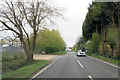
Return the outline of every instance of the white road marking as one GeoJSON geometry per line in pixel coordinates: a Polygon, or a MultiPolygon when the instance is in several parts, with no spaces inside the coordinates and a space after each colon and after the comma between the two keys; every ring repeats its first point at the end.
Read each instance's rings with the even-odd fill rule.
{"type": "Polygon", "coordinates": [[[88,77],[92,80],[93,80],[92,76],[88,75],[88,77]]]}
{"type": "Polygon", "coordinates": [[[107,62],[103,61],[93,57],[89,56],[87,57],[89,57],[99,61],[112,66],[118,68],[120,68],[120,67],[117,66],[107,62]]]}
{"type": "Polygon", "coordinates": [[[49,65],[43,69],[38,73],[34,76],[33,76],[31,80],[40,74],[48,68],[54,63],[55,63],[55,61],[53,62],[49,65]]]}
{"type": "Polygon", "coordinates": [[[78,59],[76,57],[75,55],[75,59],[78,59]]]}
{"type": "Polygon", "coordinates": [[[77,60],[77,61],[82,68],[84,68],[82,64],[81,64],[79,60],[77,60]]]}

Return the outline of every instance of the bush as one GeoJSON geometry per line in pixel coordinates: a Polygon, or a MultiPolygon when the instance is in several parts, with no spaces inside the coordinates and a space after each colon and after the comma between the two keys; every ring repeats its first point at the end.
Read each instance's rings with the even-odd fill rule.
{"type": "Polygon", "coordinates": [[[113,59],[120,60],[120,55],[115,55],[117,56],[113,56],[113,59]]]}

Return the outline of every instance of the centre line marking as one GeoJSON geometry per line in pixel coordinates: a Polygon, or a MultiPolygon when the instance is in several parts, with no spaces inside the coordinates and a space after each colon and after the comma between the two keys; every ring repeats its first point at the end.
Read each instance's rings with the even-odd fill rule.
{"type": "Polygon", "coordinates": [[[75,59],[78,59],[76,57],[75,55],[75,59]]]}
{"type": "Polygon", "coordinates": [[[77,61],[82,68],[83,68],[83,66],[78,59],[77,61]]]}
{"type": "Polygon", "coordinates": [[[93,79],[89,74],[88,77],[92,80],[93,80],[93,79]]]}
{"type": "Polygon", "coordinates": [[[53,62],[42,70],[34,76],[33,76],[31,80],[40,74],[48,68],[54,63],[55,63],[55,61],[53,62]]]}

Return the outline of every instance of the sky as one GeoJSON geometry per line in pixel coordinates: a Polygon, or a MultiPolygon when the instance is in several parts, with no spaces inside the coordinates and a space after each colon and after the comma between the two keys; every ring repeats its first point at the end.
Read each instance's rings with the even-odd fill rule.
{"type": "MultiPolygon", "coordinates": [[[[55,25],[51,25],[53,26],[58,30],[59,30],[60,33],[65,42],[66,42],[67,46],[68,47],[72,47],[76,42],[81,35],[82,37],[82,25],[85,19],[86,15],[88,11],[89,4],[93,3],[92,2],[92,0],[53,0],[52,4],[53,2],[56,6],[64,9],[63,13],[64,19],[65,20],[61,19],[57,19],[57,17],[55,21],[56,23],[55,25]]],[[[0,32],[0,36],[6,37],[7,36],[11,36],[11,32],[7,31],[8,32],[0,32]]],[[[28,31],[30,31],[29,28],[28,31]]]]}
{"type": "Polygon", "coordinates": [[[65,9],[64,14],[63,13],[65,20],[56,20],[57,25],[55,25],[59,27],[57,28],[61,34],[61,35],[66,43],[68,47],[72,47],[76,42],[81,35],[82,37],[82,25],[85,19],[86,15],[88,11],[89,4],[93,3],[92,2],[92,0],[53,0],[55,4],[56,2],[57,6],[62,7],[65,9]]]}

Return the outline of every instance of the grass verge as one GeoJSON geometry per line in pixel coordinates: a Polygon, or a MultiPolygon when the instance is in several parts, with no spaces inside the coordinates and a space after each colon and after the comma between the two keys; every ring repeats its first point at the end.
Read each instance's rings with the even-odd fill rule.
{"type": "Polygon", "coordinates": [[[66,51],[61,51],[52,53],[50,54],[57,55],[63,55],[67,53],[66,51]]]}
{"type": "Polygon", "coordinates": [[[14,59],[16,60],[12,59],[8,61],[2,61],[2,72],[3,74],[9,72],[17,70],[17,69],[25,66],[25,65],[29,65],[27,64],[26,63],[25,59],[14,59]]]}
{"type": "Polygon", "coordinates": [[[114,64],[118,66],[120,66],[119,61],[114,59],[102,56],[95,54],[88,54],[86,55],[91,56],[104,61],[114,64]]]}
{"type": "Polygon", "coordinates": [[[24,78],[28,77],[30,75],[34,72],[36,71],[47,64],[48,64],[48,61],[42,60],[36,60],[32,63],[30,64],[32,65],[27,65],[18,69],[14,71],[8,72],[4,74],[3,73],[2,79],[3,77],[3,80],[6,78],[16,78],[16,80],[17,80],[18,77],[19,79],[20,80],[24,80],[24,78]]]}
{"type": "Polygon", "coordinates": [[[78,52],[78,50],[72,50],[72,52],[78,52]]]}

